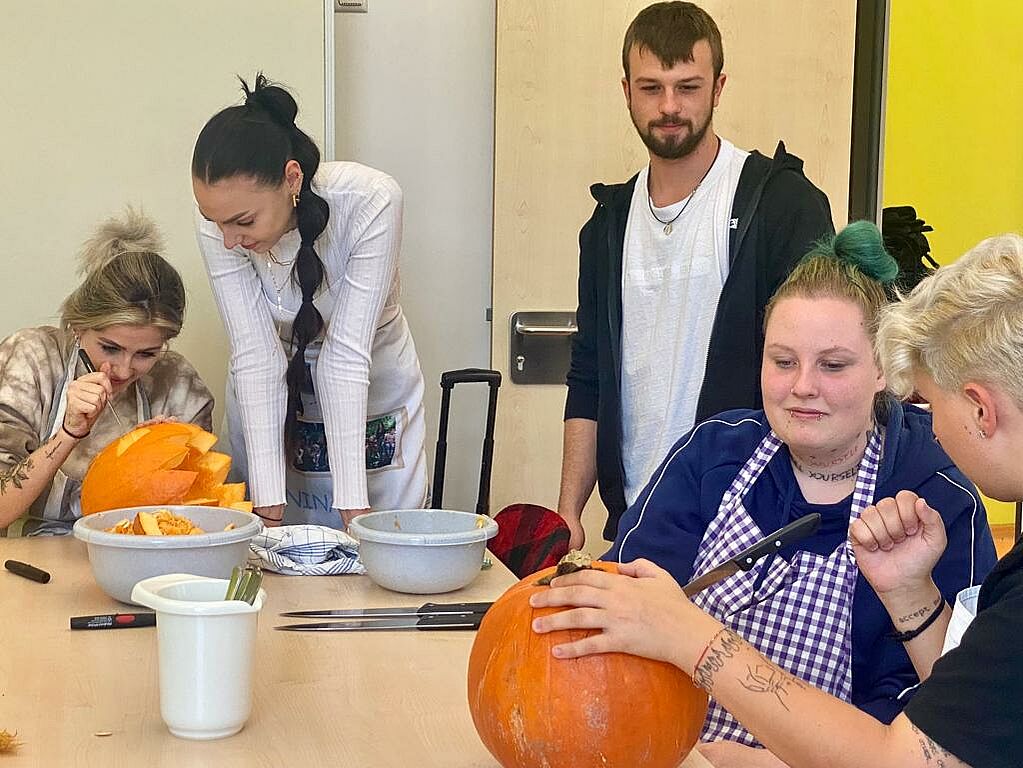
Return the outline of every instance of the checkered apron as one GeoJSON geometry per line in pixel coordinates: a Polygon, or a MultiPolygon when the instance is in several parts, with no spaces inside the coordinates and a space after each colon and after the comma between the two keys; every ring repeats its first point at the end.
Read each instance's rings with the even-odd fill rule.
{"type": "MultiPolygon", "coordinates": [[[[789,563],[776,556],[769,561],[768,571],[754,593],[754,586],[763,565],[736,574],[704,590],[692,599],[695,604],[734,630],[780,667],[822,690],[848,702],[851,695],[851,611],[858,571],[849,543],[844,541],[829,556],[805,551],[797,552],[789,563]]],[[[696,577],[754,544],[765,536],[743,507],[743,499],[783,443],[772,431],[734,478],[702,540],[693,566],[696,577]]],[[[873,499],[881,446],[879,431],[872,432],[856,478],[849,520],[854,520],[873,499]]],[[[701,737],[705,741],[728,740],[759,747],[758,741],[712,698],[701,737]]]]}

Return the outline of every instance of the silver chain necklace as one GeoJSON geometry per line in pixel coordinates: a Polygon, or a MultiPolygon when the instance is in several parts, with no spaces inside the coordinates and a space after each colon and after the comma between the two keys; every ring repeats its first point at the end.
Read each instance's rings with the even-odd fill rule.
{"type": "Polygon", "coordinates": [[[277,328],[279,336],[281,330],[282,320],[280,319],[283,314],[282,292],[291,274],[290,269],[286,271],[283,282],[278,284],[274,271],[274,265],[289,267],[293,264],[294,259],[286,262],[282,262],[273,254],[272,250],[268,250],[267,270],[276,293],[276,306],[278,311],[277,328]]]}
{"type": "Polygon", "coordinates": [[[715,164],[720,150],[721,142],[719,138],[714,158],[706,171],[694,188],[679,211],[669,221],[662,220],[657,216],[652,203],[652,197],[650,193],[650,170],[648,165],[647,189],[648,197],[648,206],[651,214],[655,220],[663,226],[663,232],[665,236],[669,236],[673,230],[673,224],[685,211],[694,198],[696,193],[715,164]]]}

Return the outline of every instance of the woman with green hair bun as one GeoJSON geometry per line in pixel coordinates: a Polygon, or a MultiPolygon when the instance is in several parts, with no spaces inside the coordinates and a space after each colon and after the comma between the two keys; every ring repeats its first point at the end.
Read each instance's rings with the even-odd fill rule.
{"type": "MultiPolygon", "coordinates": [[[[693,597],[694,603],[800,680],[851,703],[880,721],[890,722],[902,709],[920,680],[905,646],[910,638],[903,633],[918,617],[893,626],[885,607],[886,594],[870,585],[859,571],[847,538],[850,525],[876,500],[908,490],[926,499],[944,520],[949,544],[934,572],[938,590],[948,599],[983,580],[997,559],[985,512],[975,488],[934,440],[930,413],[892,398],[873,349],[880,313],[893,295],[898,269],[873,223],[855,222],[813,248],[782,284],[766,307],[764,352],[761,371],[764,410],[733,410],[702,421],[676,443],[620,523],[618,538],[605,558],[624,563],[643,557],[666,569],[681,585],[731,559],[768,534],[810,513],[821,514],[821,526],[814,534],[713,585],[693,597]]],[[[729,764],[770,764],[774,759],[727,710],[712,700],[702,736],[708,756],[729,764]]]]}

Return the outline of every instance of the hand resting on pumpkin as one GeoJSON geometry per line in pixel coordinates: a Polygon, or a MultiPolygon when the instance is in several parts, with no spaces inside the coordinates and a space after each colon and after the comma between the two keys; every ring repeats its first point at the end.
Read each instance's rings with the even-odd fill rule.
{"type": "Polygon", "coordinates": [[[780,669],[735,633],[691,603],[668,573],[644,559],[619,565],[620,576],[588,569],[553,579],[550,589],[530,597],[533,608],[566,607],[564,611],[533,619],[533,630],[540,633],[569,629],[597,629],[601,632],[551,648],[557,658],[573,658],[595,653],[624,652],[666,661],[678,666],[725,707],[777,757],[791,766],[827,766],[831,768],[931,768],[939,764],[952,768],[965,765],[926,736],[902,713],[889,726],[780,669]]]}

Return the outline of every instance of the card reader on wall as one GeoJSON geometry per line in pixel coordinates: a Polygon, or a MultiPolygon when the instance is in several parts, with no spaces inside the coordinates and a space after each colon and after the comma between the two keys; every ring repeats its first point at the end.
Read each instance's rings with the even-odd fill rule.
{"type": "Polygon", "coordinates": [[[513,313],[511,317],[510,370],[512,383],[521,384],[555,384],[564,385],[571,360],[571,342],[577,328],[574,311],[527,311],[513,313]]]}

